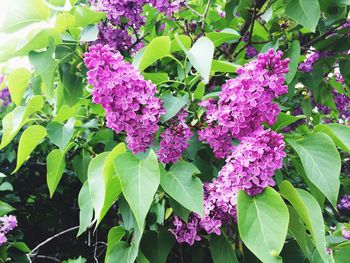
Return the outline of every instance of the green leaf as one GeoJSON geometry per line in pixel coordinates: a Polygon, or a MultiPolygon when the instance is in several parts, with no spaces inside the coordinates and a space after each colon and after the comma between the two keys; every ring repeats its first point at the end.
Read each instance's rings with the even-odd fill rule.
{"type": "Polygon", "coordinates": [[[172,198],[169,198],[169,202],[171,207],[173,210],[175,215],[179,216],[183,221],[187,222],[191,211],[185,208],[179,203],[172,198]]]}
{"type": "Polygon", "coordinates": [[[146,47],[143,53],[143,55],[139,63],[138,67],[140,71],[144,71],[147,67],[151,65],[156,61],[166,56],[170,56],[171,42],[170,37],[166,36],[161,36],[153,39],[146,47]]]}
{"type": "Polygon", "coordinates": [[[19,141],[19,142],[16,167],[12,174],[18,171],[19,169],[39,143],[44,139],[47,134],[45,128],[39,125],[32,125],[27,128],[22,134],[19,141]]]}
{"type": "Polygon", "coordinates": [[[136,219],[140,231],[143,230],[145,218],[150,208],[154,195],[156,192],[160,182],[160,175],[157,158],[154,152],[151,150],[147,158],[143,160],[139,160],[130,153],[124,153],[118,156],[114,162],[114,166],[120,179],[123,193],[136,219]]]}
{"type": "Polygon", "coordinates": [[[298,68],[299,59],[301,50],[299,41],[298,40],[294,40],[289,50],[289,60],[290,58],[289,67],[289,71],[286,76],[286,83],[289,84],[293,81],[291,80],[293,80],[298,68]]]}
{"type": "Polygon", "coordinates": [[[164,190],[168,194],[184,207],[199,214],[199,215],[204,216],[203,193],[203,186],[200,179],[192,175],[201,173],[197,168],[197,167],[190,163],[183,161],[179,161],[171,167],[168,172],[160,165],[161,173],[161,185],[164,190]]]}
{"type": "Polygon", "coordinates": [[[344,247],[342,247],[334,252],[334,259],[335,263],[343,263],[348,262],[348,261],[350,257],[350,247],[348,246],[344,247]]]}
{"type": "Polygon", "coordinates": [[[87,174],[88,166],[91,160],[91,156],[90,155],[86,150],[82,150],[80,155],[76,155],[73,160],[72,162],[74,170],[81,182],[84,183],[87,179],[87,174]]]}
{"type": "Polygon", "coordinates": [[[26,55],[31,51],[42,49],[48,47],[51,41],[53,40],[53,44],[57,45],[62,43],[62,41],[60,33],[56,30],[52,28],[37,28],[32,31],[26,36],[24,40],[20,41],[18,45],[16,47],[16,54],[19,55],[26,55]]]}
{"type": "Polygon", "coordinates": [[[163,83],[169,80],[169,77],[167,73],[160,73],[162,72],[154,73],[145,73],[144,71],[143,75],[147,81],[148,80],[149,80],[156,85],[163,83]]]}
{"type": "Polygon", "coordinates": [[[189,99],[189,95],[187,93],[182,97],[180,98],[172,96],[173,95],[167,94],[160,97],[163,102],[163,105],[166,111],[166,113],[165,114],[161,116],[161,120],[163,123],[171,119],[172,118],[188,103],[189,99]]]}
{"type": "Polygon", "coordinates": [[[17,104],[15,105],[20,105],[23,98],[23,95],[30,82],[31,73],[25,68],[18,68],[11,72],[8,77],[8,86],[11,96],[12,101],[13,101],[17,104]]]}
{"type": "Polygon", "coordinates": [[[238,225],[240,236],[245,245],[262,261],[265,263],[276,262],[282,262],[282,258],[278,256],[283,247],[287,233],[288,228],[289,216],[287,207],[278,193],[273,188],[267,187],[262,194],[255,196],[248,196],[244,191],[240,191],[238,195],[237,205],[238,225]]]}
{"type": "Polygon", "coordinates": [[[88,169],[88,181],[91,199],[95,213],[95,218],[96,220],[99,216],[103,208],[105,195],[104,176],[103,172],[105,163],[108,156],[110,152],[104,152],[98,155],[90,161],[88,169]]]}
{"type": "Polygon", "coordinates": [[[2,201],[0,201],[0,216],[3,216],[15,210],[15,208],[14,208],[10,205],[2,201]]]}
{"type": "Polygon", "coordinates": [[[306,117],[304,116],[294,116],[289,114],[283,113],[285,112],[280,112],[279,114],[276,122],[271,128],[276,131],[276,132],[281,130],[291,124],[301,119],[303,119],[306,117]]]}
{"type": "Polygon", "coordinates": [[[327,134],[333,141],[338,147],[349,153],[350,153],[350,128],[347,126],[335,123],[330,123],[332,124],[321,124],[316,126],[315,131],[318,132],[322,132],[327,134]]]}
{"type": "Polygon", "coordinates": [[[13,247],[14,247],[22,252],[27,253],[28,253],[32,250],[23,242],[16,242],[10,245],[13,247]]]}
{"type": "Polygon", "coordinates": [[[3,130],[2,133],[2,138],[0,146],[0,150],[7,146],[17,134],[24,124],[28,123],[29,116],[35,112],[40,110],[43,106],[43,101],[42,97],[38,95],[31,98],[26,106],[20,106],[16,107],[13,111],[9,113],[3,118],[2,123],[3,130]]]}
{"type": "Polygon", "coordinates": [[[148,231],[144,233],[144,234],[141,241],[141,247],[144,254],[150,262],[155,263],[165,263],[169,253],[175,242],[175,240],[173,236],[170,232],[166,231],[159,232],[153,231],[148,231]]]}
{"type": "Polygon", "coordinates": [[[210,242],[209,245],[212,258],[214,262],[215,263],[239,263],[235,253],[234,246],[232,245],[224,234],[219,235],[212,234],[210,238],[210,242]]]}
{"type": "Polygon", "coordinates": [[[110,152],[106,159],[103,170],[104,184],[104,190],[105,194],[104,199],[104,204],[100,214],[98,215],[98,219],[97,224],[99,224],[103,218],[110,208],[114,203],[122,191],[121,188],[120,180],[114,168],[114,161],[118,156],[126,151],[126,147],[124,143],[120,143],[110,152]]]}
{"type": "Polygon", "coordinates": [[[194,92],[193,97],[196,99],[201,100],[203,97],[205,93],[205,84],[202,82],[200,82],[197,86],[196,90],[194,92]]]}
{"type": "Polygon", "coordinates": [[[336,207],[337,200],[340,184],[339,178],[341,166],[340,156],[333,142],[330,137],[323,133],[316,133],[308,136],[300,141],[295,141],[291,139],[287,139],[287,141],[293,148],[299,156],[308,179],[324,194],[334,207],[336,207]]]}
{"type": "Polygon", "coordinates": [[[295,189],[291,183],[287,181],[283,181],[280,186],[280,191],[282,196],[288,200],[293,206],[300,217],[303,221],[310,232],[313,241],[315,245],[317,250],[325,262],[330,262],[330,256],[326,252],[326,243],[324,227],[324,223],[321,209],[314,197],[304,190],[300,189],[295,189]]]}
{"type": "Polygon", "coordinates": [[[209,82],[209,80],[210,72],[212,64],[214,52],[214,48],[215,48],[213,43],[210,39],[205,37],[201,37],[196,41],[192,47],[187,53],[188,58],[191,63],[195,69],[196,69],[203,79],[204,84],[209,82]]]}
{"type": "Polygon", "coordinates": [[[219,46],[224,43],[227,42],[231,43],[236,42],[241,37],[237,31],[230,28],[226,28],[228,29],[225,29],[220,32],[212,32],[206,33],[207,38],[208,38],[213,42],[215,47],[219,46]]]}
{"type": "Polygon", "coordinates": [[[306,228],[300,217],[294,207],[288,206],[288,207],[290,218],[288,231],[292,234],[303,251],[304,255],[309,259],[313,258],[312,257],[312,251],[314,247],[310,238],[306,231],[306,228]]]}
{"type": "Polygon", "coordinates": [[[70,106],[72,106],[76,104],[78,100],[82,97],[83,93],[83,79],[79,76],[76,75],[76,68],[68,63],[61,63],[60,68],[61,84],[62,82],[63,87],[63,91],[64,101],[70,106]]]}
{"type": "Polygon", "coordinates": [[[107,248],[106,255],[108,255],[111,253],[111,249],[122,239],[125,234],[125,231],[123,227],[119,226],[114,226],[116,227],[111,228],[108,233],[107,242],[107,248]]]}
{"type": "Polygon", "coordinates": [[[190,49],[191,45],[191,38],[189,36],[185,35],[179,35],[178,37],[179,41],[177,41],[177,39],[172,40],[171,44],[171,48],[170,53],[175,53],[173,52],[181,51],[182,49],[181,45],[179,43],[180,40],[184,48],[189,49],[190,49]]]}
{"type": "Polygon", "coordinates": [[[55,48],[51,47],[49,49],[43,52],[39,52],[31,51],[28,56],[30,62],[33,66],[35,70],[40,76],[42,79],[44,83],[45,88],[45,92],[49,98],[53,96],[54,82],[54,77],[58,63],[56,61],[53,57],[54,49],[55,48]]]}
{"type": "Polygon", "coordinates": [[[238,67],[236,64],[231,63],[227,61],[213,60],[212,63],[211,67],[211,71],[215,73],[216,72],[225,72],[232,73],[236,72],[236,71],[238,67]]]}
{"type": "Polygon", "coordinates": [[[79,26],[83,28],[89,25],[93,25],[98,23],[103,19],[105,18],[105,14],[102,12],[98,12],[87,6],[86,6],[79,5],[75,7],[74,15],[77,26],[79,26]]]}
{"type": "Polygon", "coordinates": [[[47,184],[49,189],[50,195],[51,199],[61,179],[66,166],[65,159],[65,153],[59,149],[55,149],[51,151],[47,157],[47,184]]]}
{"type": "Polygon", "coordinates": [[[77,236],[77,237],[81,235],[89,226],[93,218],[93,207],[90,196],[89,185],[87,181],[83,184],[83,185],[79,193],[78,198],[78,204],[80,209],[79,216],[79,230],[77,236]]]}
{"type": "Polygon", "coordinates": [[[320,8],[318,0],[288,0],[285,11],[287,16],[288,16],[293,19],[294,19],[300,24],[313,32],[315,32],[316,27],[318,23],[320,16],[320,8]]]}
{"type": "Polygon", "coordinates": [[[48,136],[52,142],[53,143],[57,146],[63,151],[64,151],[73,135],[74,131],[74,126],[76,121],[75,118],[70,118],[65,125],[60,124],[62,123],[54,122],[50,122],[46,127],[47,132],[48,136]]]}
{"type": "Polygon", "coordinates": [[[50,9],[44,4],[44,0],[12,0],[9,4],[7,9],[5,15],[2,25],[0,27],[0,31],[7,32],[12,32],[20,29],[32,23],[41,21],[49,19],[50,13],[50,9]]]}

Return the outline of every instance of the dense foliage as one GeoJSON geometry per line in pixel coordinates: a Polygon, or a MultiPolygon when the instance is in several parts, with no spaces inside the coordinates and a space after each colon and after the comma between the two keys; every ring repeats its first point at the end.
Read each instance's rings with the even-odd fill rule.
{"type": "Polygon", "coordinates": [[[349,172],[350,136],[350,25],[348,0],[221,0],[217,1],[153,0],[11,0],[8,5],[1,25],[0,60],[2,64],[0,82],[1,119],[0,172],[0,258],[1,262],[214,262],[274,263],[278,262],[347,263],[350,257],[350,176],[349,172]]]}

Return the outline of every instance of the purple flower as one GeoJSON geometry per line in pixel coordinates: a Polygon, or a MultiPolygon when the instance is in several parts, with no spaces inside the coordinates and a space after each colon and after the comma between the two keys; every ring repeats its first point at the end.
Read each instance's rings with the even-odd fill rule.
{"type": "Polygon", "coordinates": [[[250,134],[260,127],[263,122],[272,125],[277,119],[280,110],[277,104],[273,102],[273,99],[283,94],[287,93],[287,86],[284,85],[285,79],[285,75],[288,71],[288,59],[282,60],[283,53],[279,52],[275,53],[272,48],[270,51],[264,54],[259,54],[256,60],[252,61],[241,68],[237,70],[238,76],[234,79],[230,79],[222,86],[222,90],[219,96],[219,100],[216,104],[213,100],[203,101],[200,105],[206,108],[206,119],[208,127],[199,132],[199,139],[203,141],[207,141],[212,148],[217,158],[222,158],[227,157],[230,152],[231,144],[231,139],[239,139],[250,134]]]}
{"type": "Polygon", "coordinates": [[[350,211],[350,195],[343,195],[338,205],[337,206],[338,209],[341,210],[346,210],[350,211]]]}
{"type": "Polygon", "coordinates": [[[343,227],[342,230],[342,235],[345,239],[350,240],[350,231],[345,227],[343,227]]]}
{"type": "Polygon", "coordinates": [[[198,229],[199,219],[195,216],[191,217],[188,221],[187,223],[183,222],[181,219],[176,216],[175,215],[173,223],[175,227],[175,228],[170,230],[170,232],[174,234],[178,243],[186,243],[190,245],[193,245],[195,241],[197,241],[201,240],[200,236],[198,234],[198,229]]]}
{"type": "Polygon", "coordinates": [[[8,216],[6,215],[2,217],[0,217],[0,246],[6,243],[7,241],[7,239],[6,234],[11,231],[15,228],[17,227],[17,220],[15,216],[11,215],[8,216]]]}
{"type": "Polygon", "coordinates": [[[123,131],[127,134],[126,141],[128,146],[133,153],[144,152],[149,146],[153,144],[154,136],[159,128],[158,123],[160,116],[166,112],[162,106],[161,100],[155,97],[156,91],[156,87],[152,82],[144,80],[143,76],[132,65],[125,61],[118,51],[114,53],[110,51],[109,47],[98,44],[90,47],[89,52],[85,53],[84,63],[88,69],[87,75],[88,81],[93,87],[92,97],[94,103],[101,104],[106,111],[107,126],[113,129],[117,134],[123,131]]]}
{"type": "Polygon", "coordinates": [[[157,153],[159,160],[163,163],[176,163],[186,149],[189,145],[188,143],[192,134],[189,127],[186,123],[186,119],[188,114],[183,110],[177,114],[177,116],[170,120],[170,125],[160,136],[161,139],[160,144],[160,148],[157,153]]]}
{"type": "Polygon", "coordinates": [[[247,58],[252,58],[258,55],[258,52],[253,46],[249,45],[246,47],[246,54],[247,58]]]}

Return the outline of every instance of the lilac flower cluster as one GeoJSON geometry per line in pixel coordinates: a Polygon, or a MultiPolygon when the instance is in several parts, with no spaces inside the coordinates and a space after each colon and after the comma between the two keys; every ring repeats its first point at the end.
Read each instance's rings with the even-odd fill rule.
{"type": "MultiPolygon", "coordinates": [[[[6,87],[0,90],[0,107],[2,108],[6,107],[11,103],[11,99],[9,89],[6,87]]],[[[0,86],[3,82],[5,77],[3,76],[5,75],[0,75],[0,86]]]]}
{"type": "Polygon", "coordinates": [[[160,135],[161,140],[160,143],[160,148],[157,153],[159,159],[163,163],[176,163],[178,159],[182,156],[183,153],[189,145],[188,143],[192,135],[193,135],[189,127],[186,123],[186,119],[189,114],[182,109],[170,122],[170,126],[160,135]]]}
{"type": "Polygon", "coordinates": [[[299,64],[298,69],[302,72],[308,73],[312,71],[313,69],[314,64],[320,60],[321,59],[336,55],[337,53],[338,52],[320,51],[313,51],[303,62],[299,64]]]}
{"type": "Polygon", "coordinates": [[[111,128],[117,133],[124,131],[127,135],[126,140],[128,146],[133,153],[144,152],[153,142],[155,134],[159,128],[158,123],[161,115],[165,113],[160,99],[155,97],[156,91],[155,85],[151,81],[146,81],[137,69],[127,62],[125,62],[118,51],[114,53],[110,51],[108,46],[104,46],[99,44],[90,47],[89,52],[85,53],[84,61],[88,71],[87,75],[88,83],[93,86],[93,90],[92,94],[94,103],[101,104],[106,111],[107,126],[111,128]]]}
{"type": "Polygon", "coordinates": [[[229,145],[230,141],[226,138],[234,138],[239,139],[253,132],[257,129],[265,122],[271,125],[275,122],[280,111],[277,104],[273,103],[273,99],[283,94],[287,93],[287,87],[284,83],[285,79],[284,75],[288,70],[288,59],[282,60],[283,53],[279,52],[275,53],[272,49],[264,54],[259,54],[257,59],[247,64],[243,67],[237,70],[238,77],[229,80],[222,86],[222,90],[219,96],[219,100],[216,105],[213,101],[203,101],[200,105],[207,109],[206,116],[209,127],[199,132],[199,138],[208,142],[214,151],[215,157],[220,158],[227,157],[229,153],[229,145]],[[227,142],[222,145],[221,142],[224,140],[227,142]]]}
{"type": "Polygon", "coordinates": [[[343,238],[347,239],[345,240],[350,240],[350,231],[345,227],[343,227],[342,230],[342,234],[343,238]]]}
{"type": "Polygon", "coordinates": [[[248,58],[252,58],[258,55],[258,51],[251,45],[248,45],[246,48],[246,57],[248,58]]]}
{"type": "Polygon", "coordinates": [[[337,109],[339,112],[339,119],[340,119],[345,122],[343,123],[349,124],[350,122],[350,98],[343,94],[339,93],[338,92],[334,90],[333,93],[334,97],[334,101],[337,109]]]}
{"type": "Polygon", "coordinates": [[[185,242],[192,246],[195,240],[201,240],[197,232],[204,231],[209,234],[214,233],[220,236],[221,232],[220,227],[226,224],[230,224],[236,220],[236,209],[237,195],[239,190],[243,189],[250,195],[256,195],[262,192],[268,186],[275,186],[273,179],[274,171],[281,168],[283,159],[285,157],[283,136],[273,131],[264,129],[261,127],[249,135],[242,138],[240,144],[232,149],[232,153],[227,159],[225,165],[219,173],[218,178],[204,185],[204,216],[202,219],[199,215],[192,213],[190,219],[190,227],[178,218],[176,218],[174,223],[175,227],[172,231],[179,243],[185,242]]]}
{"type": "Polygon", "coordinates": [[[170,16],[179,10],[184,1],[180,0],[171,1],[167,0],[160,1],[152,0],[91,0],[92,5],[98,10],[106,13],[107,20],[99,25],[99,38],[98,43],[105,45],[107,44],[115,50],[136,52],[143,47],[143,44],[129,34],[128,29],[133,29],[133,34],[137,34],[140,28],[144,25],[146,20],[144,16],[142,16],[142,7],[146,4],[150,4],[161,12],[168,16],[170,16]]]}
{"type": "Polygon", "coordinates": [[[8,216],[6,215],[2,217],[0,217],[0,246],[1,246],[7,242],[7,239],[6,234],[11,231],[16,227],[17,227],[17,220],[15,216],[11,215],[8,216]]]}
{"type": "Polygon", "coordinates": [[[337,206],[338,209],[341,210],[346,210],[350,212],[350,195],[343,195],[338,205],[337,206]]]}
{"type": "Polygon", "coordinates": [[[203,101],[201,105],[207,109],[206,114],[208,127],[199,132],[199,139],[207,141],[212,148],[217,158],[226,158],[226,163],[216,178],[210,183],[204,184],[204,218],[192,212],[188,225],[176,216],[174,222],[175,228],[171,230],[179,243],[185,242],[192,246],[195,241],[200,240],[199,231],[221,235],[220,226],[230,224],[236,220],[236,204],[238,191],[244,189],[248,195],[256,195],[262,192],[266,187],[276,185],[272,178],[276,169],[281,169],[284,156],[285,158],[283,136],[271,130],[264,130],[261,123],[266,122],[270,125],[274,123],[279,112],[278,106],[272,102],[273,99],[287,92],[287,88],[284,84],[284,75],[288,70],[288,60],[282,60],[282,52],[275,52],[271,49],[267,54],[259,54],[258,58],[237,71],[239,77],[228,81],[223,85],[217,105],[214,100],[203,101]],[[239,139],[240,143],[236,147],[231,144],[231,139],[239,139]]]}

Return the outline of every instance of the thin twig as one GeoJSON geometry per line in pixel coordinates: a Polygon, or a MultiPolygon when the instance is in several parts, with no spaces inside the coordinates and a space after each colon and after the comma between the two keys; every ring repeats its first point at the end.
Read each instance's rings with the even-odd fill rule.
{"type": "Polygon", "coordinates": [[[79,229],[79,226],[75,226],[75,227],[70,228],[63,231],[59,233],[58,233],[51,237],[47,239],[43,242],[36,246],[28,255],[30,257],[35,257],[37,252],[34,251],[36,251],[41,247],[49,242],[54,239],[62,235],[75,230],[79,229]]]}
{"type": "Polygon", "coordinates": [[[49,256],[41,255],[36,255],[36,258],[39,258],[51,260],[56,262],[60,262],[62,261],[57,258],[49,256]]]}
{"type": "Polygon", "coordinates": [[[97,253],[97,249],[98,245],[97,247],[98,241],[98,233],[96,229],[95,241],[94,256],[95,262],[98,263],[97,253]]]}
{"type": "Polygon", "coordinates": [[[203,19],[201,27],[201,30],[204,34],[205,26],[205,20],[208,13],[211,2],[211,0],[208,0],[204,13],[202,19],[203,19]]]}
{"type": "Polygon", "coordinates": [[[203,15],[205,14],[201,14],[187,4],[186,0],[185,3],[184,3],[186,7],[187,8],[193,13],[198,16],[201,17],[205,16],[203,15]]]}

